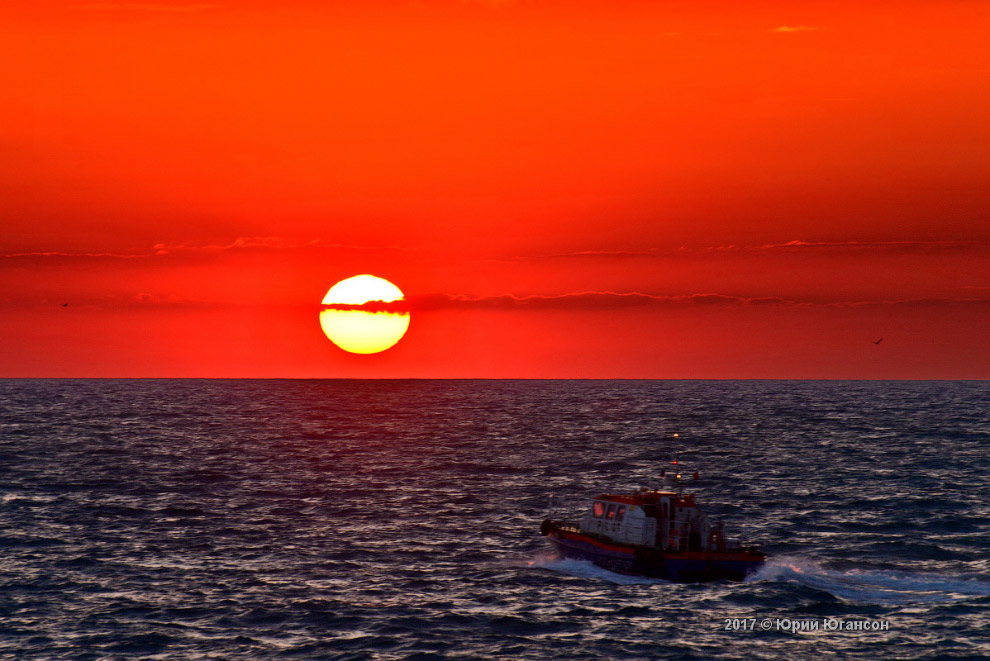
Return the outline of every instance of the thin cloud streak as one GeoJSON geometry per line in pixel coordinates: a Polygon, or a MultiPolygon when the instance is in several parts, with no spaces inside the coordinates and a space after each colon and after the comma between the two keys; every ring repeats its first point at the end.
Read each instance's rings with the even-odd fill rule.
{"type": "Polygon", "coordinates": [[[707,293],[687,295],[653,295],[636,292],[622,293],[606,291],[591,291],[554,295],[542,295],[520,296],[510,294],[480,297],[446,294],[434,294],[409,297],[413,311],[422,310],[453,309],[542,310],[583,310],[618,309],[658,305],[784,305],[797,303],[776,297],[754,297],[750,298],[707,293]]]}
{"type": "Polygon", "coordinates": [[[7,253],[0,253],[0,259],[11,260],[44,258],[63,259],[132,259],[153,256],[149,253],[145,254],[111,253],[75,253],[51,251],[52,252],[29,252],[7,253]]]}
{"type": "Polygon", "coordinates": [[[732,244],[700,247],[681,246],[676,248],[653,248],[645,250],[587,250],[532,256],[512,256],[502,261],[535,261],[547,259],[610,259],[655,258],[726,253],[755,253],[773,251],[820,250],[879,251],[935,251],[986,248],[983,243],[962,241],[857,241],[815,242],[799,240],[793,240],[788,242],[748,246],[732,244]]]}
{"type": "MultiPolygon", "coordinates": [[[[126,309],[193,309],[206,310],[238,307],[352,311],[394,314],[419,313],[446,310],[486,310],[519,312],[553,310],[576,312],[610,310],[618,311],[653,307],[660,308],[751,308],[765,306],[795,309],[849,309],[876,307],[990,306],[990,297],[891,299],[832,301],[790,299],[774,296],[751,297],[710,293],[700,293],[685,295],[657,295],[632,292],[589,291],[562,294],[521,296],[512,294],[481,296],[441,293],[411,295],[404,300],[388,302],[372,301],[362,304],[323,304],[282,303],[200,299],[159,295],[143,292],[127,295],[93,296],[82,299],[72,297],[68,311],[79,309],[121,310],[126,309]]],[[[0,304],[7,308],[39,309],[60,307],[65,299],[47,296],[42,299],[8,296],[0,298],[0,304]]]]}
{"type": "Polygon", "coordinates": [[[48,260],[151,259],[170,255],[223,253],[233,251],[250,251],[329,250],[356,251],[399,251],[403,249],[393,246],[362,246],[327,242],[321,239],[301,240],[290,240],[277,237],[239,237],[227,244],[154,244],[147,252],[94,252],[37,251],[0,253],[0,260],[48,260]]]}
{"type": "MultiPolygon", "coordinates": [[[[727,245],[700,247],[653,248],[644,250],[587,250],[539,255],[521,255],[491,259],[492,261],[517,262],[563,259],[644,259],[717,253],[738,253],[770,251],[822,250],[933,251],[987,248],[984,243],[959,241],[872,241],[815,242],[794,240],[786,242],[753,246],[727,245]]],[[[371,246],[335,243],[319,239],[287,239],[276,236],[247,236],[239,237],[228,243],[208,244],[178,244],[156,243],[147,252],[93,252],[29,251],[0,253],[0,260],[49,259],[55,260],[72,259],[135,259],[161,257],[167,255],[224,253],[234,251],[281,251],[304,250],[380,251],[403,252],[408,249],[397,246],[371,246]]]]}
{"type": "Polygon", "coordinates": [[[77,5],[80,9],[100,11],[131,11],[173,13],[194,13],[221,8],[221,4],[190,4],[186,5],[151,3],[138,3],[128,2],[122,3],[102,2],[77,5]]]}
{"type": "Polygon", "coordinates": [[[857,308],[871,306],[990,305],[990,298],[918,299],[840,301],[815,301],[790,299],[774,296],[749,297],[711,293],[699,293],[687,295],[655,295],[636,292],[622,293],[604,291],[570,293],[550,296],[540,295],[529,296],[501,295],[478,297],[450,294],[432,294],[409,297],[409,307],[413,312],[446,309],[539,310],[590,310],[639,308],[648,306],[681,307],[701,306],[710,307],[740,307],[773,306],[793,308],[857,308]]]}
{"type": "Polygon", "coordinates": [[[752,249],[759,250],[790,249],[805,248],[823,248],[892,249],[906,248],[911,249],[917,248],[933,249],[957,248],[977,245],[969,242],[957,241],[876,241],[872,242],[860,241],[830,242],[810,242],[798,240],[794,240],[783,244],[767,244],[752,249]]]}
{"type": "Polygon", "coordinates": [[[401,250],[393,246],[366,246],[343,244],[325,241],[321,239],[298,240],[286,239],[276,236],[254,236],[252,237],[239,237],[227,244],[208,244],[204,245],[186,244],[166,244],[160,243],[153,246],[154,254],[159,255],[169,254],[175,252],[223,252],[235,250],[290,250],[315,249],[369,251],[386,250],[390,251],[401,250]]]}
{"type": "Polygon", "coordinates": [[[377,300],[373,300],[360,304],[348,304],[338,303],[324,304],[321,308],[325,310],[342,311],[358,311],[372,313],[397,314],[408,314],[410,310],[410,303],[405,300],[387,301],[377,300]]]}

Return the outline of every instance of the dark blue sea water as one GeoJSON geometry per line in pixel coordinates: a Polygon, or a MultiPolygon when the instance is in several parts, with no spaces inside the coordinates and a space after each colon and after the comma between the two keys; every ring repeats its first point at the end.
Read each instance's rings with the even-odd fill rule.
{"type": "Polygon", "coordinates": [[[518,659],[987,658],[990,649],[990,382],[390,381],[37,380],[0,382],[0,657],[73,659],[145,657],[184,659],[340,658],[345,659],[497,658],[518,659]],[[554,559],[538,531],[550,493],[573,499],[651,484],[672,451],[702,469],[699,500],[711,514],[725,518],[728,532],[763,544],[771,558],[763,571],[745,583],[682,585],[609,573],[587,563],[554,559]],[[888,627],[884,630],[791,632],[777,623],[827,620],[888,627]]]}

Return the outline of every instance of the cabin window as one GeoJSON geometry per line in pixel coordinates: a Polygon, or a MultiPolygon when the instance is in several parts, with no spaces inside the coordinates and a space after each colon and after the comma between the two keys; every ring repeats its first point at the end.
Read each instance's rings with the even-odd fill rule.
{"type": "Polygon", "coordinates": [[[661,509],[663,518],[667,518],[668,516],[668,504],[665,500],[662,504],[661,509]]]}
{"type": "Polygon", "coordinates": [[[624,517],[626,510],[626,505],[620,505],[617,510],[616,515],[616,521],[622,521],[624,517]]]}
{"type": "Polygon", "coordinates": [[[593,513],[594,517],[599,518],[603,517],[604,511],[604,504],[600,502],[593,502],[593,513]]]}
{"type": "Polygon", "coordinates": [[[610,504],[607,511],[606,517],[609,521],[615,518],[616,508],[616,504],[610,504]]]}

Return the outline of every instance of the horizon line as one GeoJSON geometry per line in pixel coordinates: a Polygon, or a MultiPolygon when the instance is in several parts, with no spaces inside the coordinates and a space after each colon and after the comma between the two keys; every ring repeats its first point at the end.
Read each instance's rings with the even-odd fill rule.
{"type": "Polygon", "coordinates": [[[719,381],[798,381],[851,382],[990,382],[990,377],[960,378],[934,377],[896,378],[822,377],[799,378],[793,377],[616,377],[226,377],[222,376],[210,377],[176,376],[160,377],[152,376],[130,377],[125,376],[99,377],[74,376],[68,377],[32,376],[0,376],[0,381],[68,381],[91,380],[116,381],[142,381],[192,380],[215,381],[719,381]]]}

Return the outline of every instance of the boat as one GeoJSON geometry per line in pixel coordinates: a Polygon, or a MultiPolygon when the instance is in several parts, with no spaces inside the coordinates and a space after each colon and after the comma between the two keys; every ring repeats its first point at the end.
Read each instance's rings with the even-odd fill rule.
{"type": "Polygon", "coordinates": [[[641,488],[633,493],[603,494],[593,499],[584,516],[577,521],[548,518],[541,525],[540,531],[563,557],[589,561],[602,568],[619,573],[657,578],[680,583],[710,582],[719,580],[740,581],[760,568],[766,557],[757,545],[726,539],[722,521],[710,522],[696,502],[696,493],[687,492],[680,474],[674,474],[672,488],[641,488]]]}

